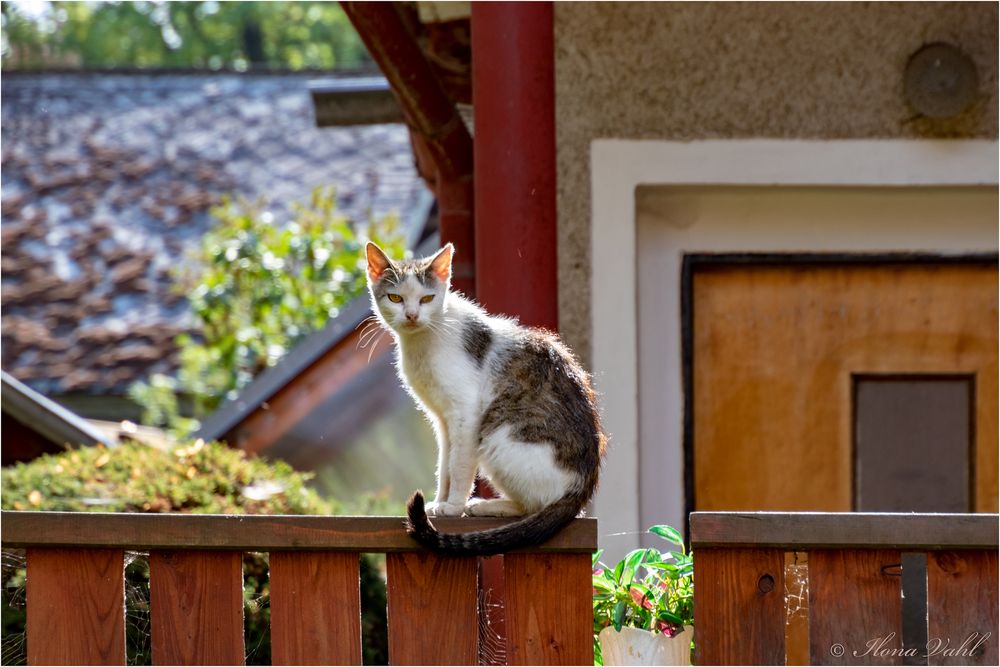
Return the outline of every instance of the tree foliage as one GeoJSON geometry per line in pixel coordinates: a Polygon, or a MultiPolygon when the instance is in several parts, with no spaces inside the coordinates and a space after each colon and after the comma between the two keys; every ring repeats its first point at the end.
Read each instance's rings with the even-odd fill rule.
{"type": "Polygon", "coordinates": [[[178,335],[179,369],[176,377],[157,374],[131,387],[128,394],[143,407],[145,424],[170,427],[183,433],[197,428],[197,419],[213,411],[223,400],[234,398],[260,371],[278,362],[297,343],[338,315],[342,306],[365,291],[365,270],[361,232],[399,257],[405,250],[394,215],[371,221],[360,232],[337,210],[333,189],[317,188],[308,205],[293,205],[293,221],[279,225],[261,203],[226,200],[212,212],[218,224],[205,236],[192,267],[178,275],[178,287],[186,294],[196,319],[198,333],[178,335]],[[180,416],[180,397],[190,399],[192,419],[180,416]]]}
{"type": "Polygon", "coordinates": [[[257,68],[304,69],[358,68],[372,63],[364,46],[337,2],[52,2],[45,12],[30,12],[16,0],[2,3],[4,69],[31,69],[54,67],[110,68],[123,67],[231,68],[238,70],[257,68]]]}

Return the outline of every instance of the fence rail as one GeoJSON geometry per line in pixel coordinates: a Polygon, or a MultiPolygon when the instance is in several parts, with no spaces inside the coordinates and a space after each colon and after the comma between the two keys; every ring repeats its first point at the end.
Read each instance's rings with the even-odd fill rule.
{"type": "Polygon", "coordinates": [[[996,665],[998,657],[998,515],[777,513],[696,512],[691,515],[691,542],[695,555],[696,656],[698,664],[785,664],[793,659],[787,643],[794,639],[796,622],[789,613],[786,575],[790,554],[804,555],[808,570],[805,624],[799,626],[807,635],[807,659],[810,664],[832,665],[855,664],[957,664],[996,665]]]}
{"type": "MultiPolygon", "coordinates": [[[[125,664],[124,550],[149,550],[151,639],[154,664],[244,664],[242,551],[269,551],[272,661],[276,664],[361,664],[359,554],[386,553],[390,663],[397,664],[475,664],[478,659],[478,571],[476,558],[439,557],[421,548],[405,534],[400,517],[243,516],[27,512],[2,512],[2,545],[27,549],[27,651],[29,664],[125,664]]],[[[597,527],[594,519],[577,519],[543,546],[507,553],[503,561],[508,664],[588,664],[592,661],[590,555],[597,547],[597,527]]],[[[438,519],[441,530],[468,531],[504,524],[508,519],[438,519]]]]}

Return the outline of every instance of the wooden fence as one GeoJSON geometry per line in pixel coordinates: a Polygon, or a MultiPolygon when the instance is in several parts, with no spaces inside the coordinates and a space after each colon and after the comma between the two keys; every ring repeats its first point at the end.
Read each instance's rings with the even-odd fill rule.
{"type": "Polygon", "coordinates": [[[736,513],[696,512],[691,515],[691,542],[695,557],[695,602],[696,652],[698,664],[749,664],[778,665],[786,663],[786,636],[792,626],[786,608],[786,559],[789,552],[805,552],[808,565],[807,661],[819,665],[866,664],[998,664],[998,515],[964,515],[773,513],[736,513]]]}
{"type": "MultiPolygon", "coordinates": [[[[361,664],[359,558],[361,553],[387,553],[387,586],[390,662],[394,664],[475,664],[478,659],[477,559],[438,557],[422,549],[405,534],[400,517],[246,516],[30,512],[2,512],[2,546],[27,549],[27,652],[29,664],[125,664],[124,550],[149,551],[151,644],[154,664],[244,664],[242,551],[269,552],[272,661],[276,664],[361,664]]],[[[504,555],[507,664],[592,664],[591,554],[597,547],[597,527],[594,519],[577,519],[544,546],[504,555]]],[[[438,519],[437,524],[444,531],[469,531],[506,523],[504,519],[438,519]]]]}

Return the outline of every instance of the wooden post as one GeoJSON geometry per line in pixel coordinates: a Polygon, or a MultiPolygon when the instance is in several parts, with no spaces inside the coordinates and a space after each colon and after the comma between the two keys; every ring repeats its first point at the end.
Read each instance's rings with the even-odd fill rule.
{"type": "Polygon", "coordinates": [[[359,554],[348,552],[280,552],[270,552],[269,560],[272,660],[273,665],[360,665],[362,660],[360,606],[359,554]]]}
{"type": "Polygon", "coordinates": [[[708,549],[698,549],[695,558],[695,643],[697,664],[770,665],[784,665],[785,657],[784,554],[780,549],[708,549]]]}
{"type": "Polygon", "coordinates": [[[593,664],[593,625],[591,563],[589,553],[549,554],[529,554],[515,553],[504,556],[504,576],[506,591],[507,665],[574,665],[593,664]]]}
{"type": "Polygon", "coordinates": [[[484,2],[472,4],[473,102],[475,117],[475,225],[477,297],[490,312],[518,316],[522,323],[557,330],[558,324],[556,229],[555,107],[553,3],[484,2]]]}
{"type": "Polygon", "coordinates": [[[477,560],[473,558],[440,557],[428,552],[387,555],[387,584],[389,639],[389,662],[394,665],[475,665],[478,659],[477,574],[477,560]]]}
{"type": "Polygon", "coordinates": [[[152,656],[154,665],[241,665],[245,663],[243,617],[243,585],[241,552],[229,551],[151,551],[150,556],[150,609],[152,656]]]}
{"type": "Polygon", "coordinates": [[[27,660],[29,665],[124,665],[126,661],[124,618],[124,559],[122,549],[29,549],[27,553],[27,602],[26,606],[27,660]]]}
{"type": "Polygon", "coordinates": [[[809,553],[810,663],[820,665],[866,664],[878,665],[903,665],[902,652],[900,550],[853,550],[816,550],[809,553]]]}
{"type": "Polygon", "coordinates": [[[998,627],[998,555],[995,551],[949,551],[928,553],[927,581],[929,661],[930,665],[998,665],[998,641],[1000,634],[998,627]]]}

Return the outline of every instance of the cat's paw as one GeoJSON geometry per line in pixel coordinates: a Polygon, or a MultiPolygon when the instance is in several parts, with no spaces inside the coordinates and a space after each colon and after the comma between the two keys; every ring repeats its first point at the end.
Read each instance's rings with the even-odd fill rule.
{"type": "Polygon", "coordinates": [[[465,506],[465,515],[470,516],[507,517],[521,516],[525,513],[517,504],[510,500],[501,498],[497,499],[472,498],[465,506]]]}
{"type": "Polygon", "coordinates": [[[460,516],[465,509],[464,505],[444,502],[433,501],[426,504],[425,509],[427,515],[440,517],[455,516],[460,516]]]}

